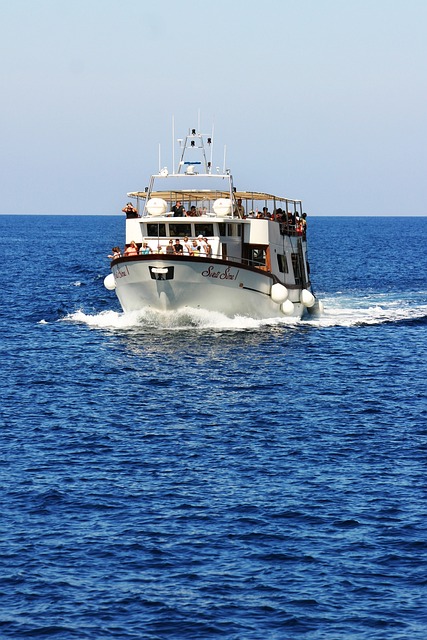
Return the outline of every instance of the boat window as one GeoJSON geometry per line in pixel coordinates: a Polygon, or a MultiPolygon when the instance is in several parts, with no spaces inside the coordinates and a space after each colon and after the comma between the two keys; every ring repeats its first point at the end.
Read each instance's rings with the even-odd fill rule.
{"type": "Polygon", "coordinates": [[[279,255],[278,253],[277,257],[278,261],[279,271],[282,273],[289,273],[289,270],[287,260],[285,255],[279,255]]]}
{"type": "Polygon", "coordinates": [[[227,223],[227,235],[231,237],[241,236],[242,230],[242,226],[239,224],[233,224],[229,223],[228,225],[227,223]]]}
{"type": "Polygon", "coordinates": [[[147,237],[166,237],[166,225],[162,223],[159,224],[155,223],[148,223],[147,226],[147,237]]]}
{"type": "Polygon", "coordinates": [[[302,284],[303,276],[303,272],[300,257],[298,253],[292,253],[291,255],[295,281],[295,284],[301,285],[302,284]]]}
{"type": "Polygon", "coordinates": [[[213,228],[213,224],[205,223],[194,224],[195,228],[195,236],[202,235],[205,237],[210,237],[214,235],[213,228]]]}
{"type": "Polygon", "coordinates": [[[191,237],[191,223],[169,223],[169,234],[172,238],[172,236],[180,237],[182,238],[186,236],[191,237]]]}
{"type": "Polygon", "coordinates": [[[219,235],[221,236],[225,236],[226,230],[226,224],[224,223],[219,223],[218,228],[219,226],[219,235]]]}
{"type": "Polygon", "coordinates": [[[249,260],[251,265],[255,266],[266,265],[266,249],[263,247],[251,247],[249,250],[249,260]]]}

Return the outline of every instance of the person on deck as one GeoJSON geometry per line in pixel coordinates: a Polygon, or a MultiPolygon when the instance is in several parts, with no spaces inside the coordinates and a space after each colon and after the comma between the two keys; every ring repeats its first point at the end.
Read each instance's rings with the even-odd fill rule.
{"type": "Polygon", "coordinates": [[[143,242],[143,243],[139,251],[139,254],[142,255],[147,255],[151,253],[152,253],[152,249],[149,246],[147,242],[143,242]]]}
{"type": "Polygon", "coordinates": [[[183,206],[180,201],[177,201],[175,205],[172,207],[173,217],[180,217],[185,216],[185,211],[183,206]]]}
{"type": "Polygon", "coordinates": [[[138,213],[137,209],[133,206],[131,202],[128,202],[124,208],[122,210],[126,215],[127,218],[136,218],[138,217],[138,213]]]}
{"type": "Polygon", "coordinates": [[[209,257],[212,255],[212,248],[208,241],[208,240],[205,236],[203,240],[204,240],[206,252],[206,256],[209,257]]]}
{"type": "Polygon", "coordinates": [[[125,250],[124,255],[125,256],[131,256],[138,255],[138,247],[135,241],[133,239],[131,242],[125,250]]]}
{"type": "Polygon", "coordinates": [[[197,241],[199,244],[199,254],[202,258],[203,257],[207,256],[207,250],[206,243],[203,236],[201,235],[199,235],[197,239],[197,241]]]}
{"type": "Polygon", "coordinates": [[[112,248],[112,254],[107,256],[111,259],[113,260],[118,258],[121,257],[121,251],[119,247],[117,246],[112,248]]]}
{"type": "Polygon", "coordinates": [[[188,236],[185,236],[183,240],[183,254],[187,256],[191,255],[192,251],[191,243],[190,242],[188,236]]]}
{"type": "Polygon", "coordinates": [[[166,254],[175,254],[175,248],[174,250],[173,240],[169,240],[168,245],[166,245],[166,254]]]}
{"type": "Polygon", "coordinates": [[[181,240],[177,238],[175,241],[174,248],[175,253],[179,255],[182,255],[183,253],[183,246],[180,241],[181,240]]]}
{"type": "Polygon", "coordinates": [[[238,200],[237,198],[237,203],[234,210],[236,215],[240,218],[245,218],[245,210],[242,204],[242,200],[239,198],[238,200]]]}

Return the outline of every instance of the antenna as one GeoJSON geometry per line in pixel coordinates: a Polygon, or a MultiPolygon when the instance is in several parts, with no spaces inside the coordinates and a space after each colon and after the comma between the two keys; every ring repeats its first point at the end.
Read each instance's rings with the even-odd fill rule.
{"type": "Polygon", "coordinates": [[[226,171],[226,145],[224,145],[224,159],[223,172],[225,175],[226,171]]]}
{"type": "Polygon", "coordinates": [[[175,132],[174,121],[174,116],[172,116],[172,173],[175,173],[175,135],[174,130],[175,132]]]}
{"type": "Polygon", "coordinates": [[[159,166],[158,168],[160,174],[161,166],[161,146],[159,142],[158,149],[158,157],[159,166]]]}
{"type": "Polygon", "coordinates": [[[213,156],[214,137],[214,123],[212,123],[212,128],[211,141],[211,145],[210,153],[211,151],[210,160],[210,165],[212,168],[213,156]]]}

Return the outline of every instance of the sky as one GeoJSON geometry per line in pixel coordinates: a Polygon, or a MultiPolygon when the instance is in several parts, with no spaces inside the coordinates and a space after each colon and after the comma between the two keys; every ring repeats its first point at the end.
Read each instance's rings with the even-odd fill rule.
{"type": "Polygon", "coordinates": [[[202,133],[214,132],[214,162],[222,167],[224,154],[238,190],[264,191],[302,200],[308,215],[427,215],[427,0],[265,0],[256,3],[245,0],[216,0],[212,3],[169,0],[0,0],[0,130],[0,214],[120,214],[130,191],[142,190],[159,167],[159,147],[162,166],[172,167],[172,131],[178,139],[200,123],[202,133]]]}

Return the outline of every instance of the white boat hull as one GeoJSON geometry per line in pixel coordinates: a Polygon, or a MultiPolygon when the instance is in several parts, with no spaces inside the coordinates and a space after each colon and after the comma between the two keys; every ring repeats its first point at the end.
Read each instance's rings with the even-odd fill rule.
{"type": "MultiPolygon", "coordinates": [[[[230,317],[238,315],[264,319],[284,316],[280,303],[274,302],[271,297],[272,277],[260,270],[248,268],[242,265],[199,258],[146,256],[117,261],[112,268],[116,286],[116,293],[124,311],[134,311],[149,308],[161,311],[172,311],[188,307],[205,309],[222,313],[230,317]]],[[[306,308],[299,302],[300,290],[296,289],[289,292],[289,298],[293,303],[293,312],[286,316],[301,318],[306,308]]]]}

